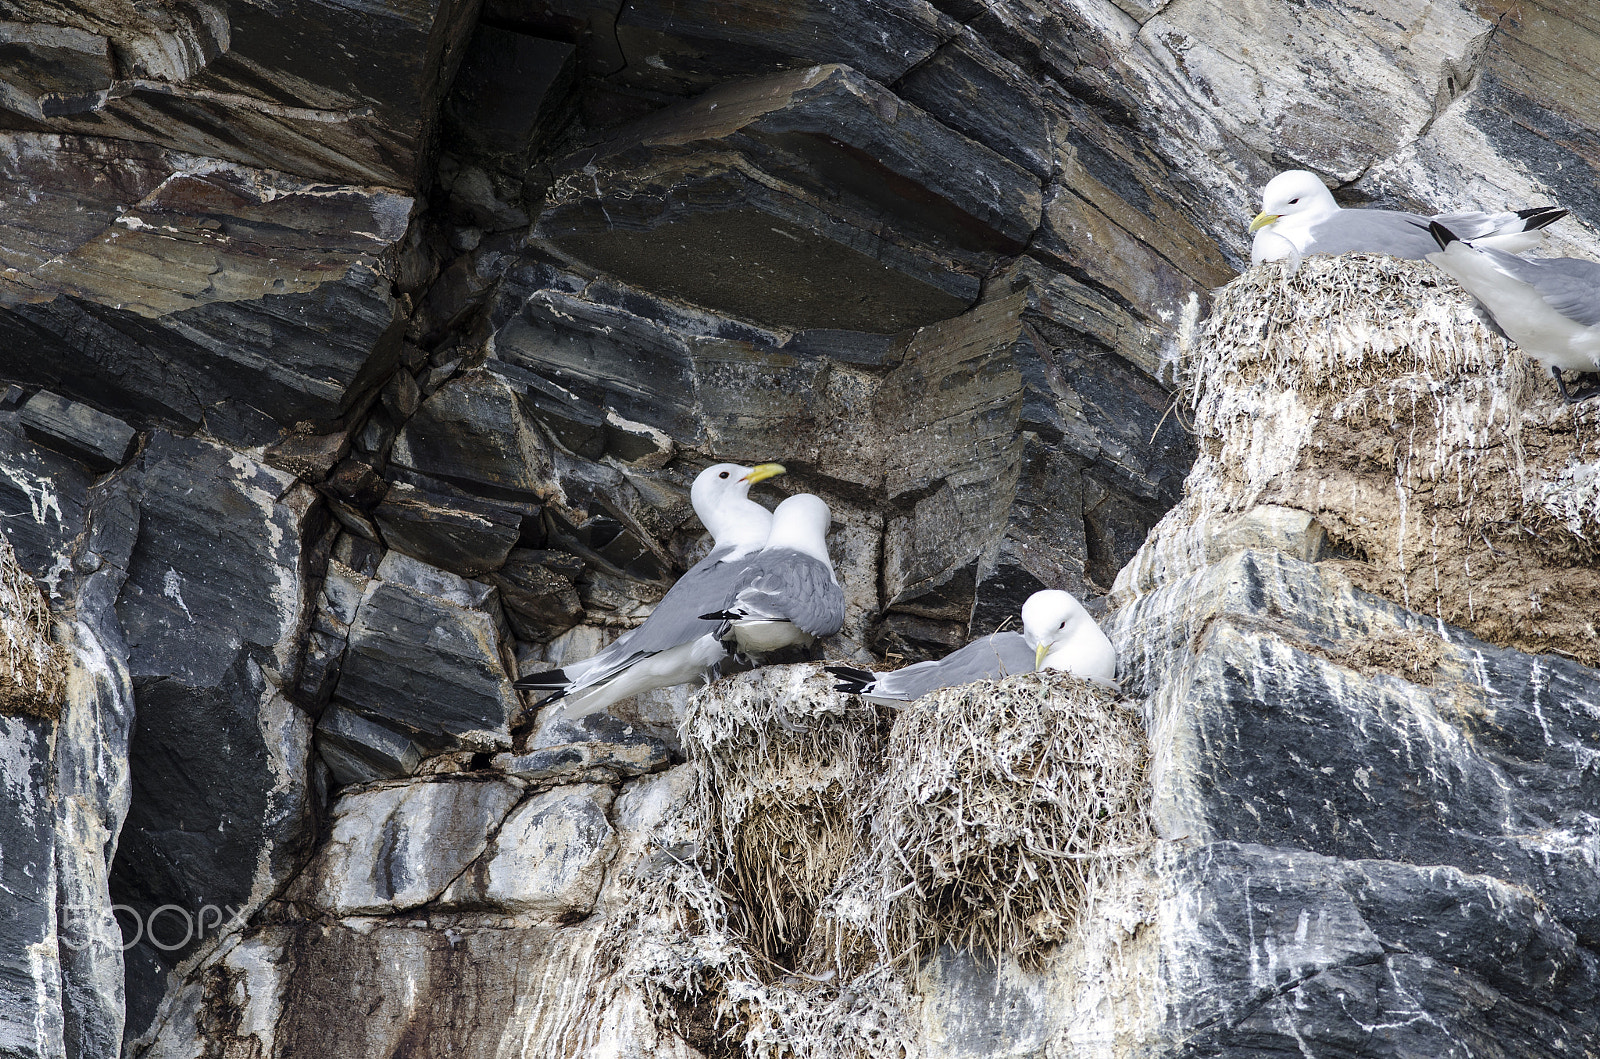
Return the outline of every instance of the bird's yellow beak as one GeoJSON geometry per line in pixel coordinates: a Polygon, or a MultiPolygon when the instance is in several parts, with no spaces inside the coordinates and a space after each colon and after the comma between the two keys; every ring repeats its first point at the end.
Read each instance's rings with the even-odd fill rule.
{"type": "Polygon", "coordinates": [[[1042,664],[1049,651],[1051,645],[1046,642],[1040,642],[1036,649],[1036,654],[1035,667],[1036,671],[1042,668],[1042,664]]]}
{"type": "Polygon", "coordinates": [[[1281,215],[1262,212],[1257,214],[1253,219],[1248,229],[1249,233],[1254,233],[1263,227],[1271,224],[1280,219],[1281,215]]]}
{"type": "Polygon", "coordinates": [[[783,465],[775,463],[764,463],[754,467],[742,480],[755,484],[770,478],[787,473],[783,465]]]}

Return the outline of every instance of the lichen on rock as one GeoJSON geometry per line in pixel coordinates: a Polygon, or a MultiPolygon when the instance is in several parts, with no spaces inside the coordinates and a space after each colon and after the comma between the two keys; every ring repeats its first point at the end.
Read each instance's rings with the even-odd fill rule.
{"type": "Polygon", "coordinates": [[[14,550],[4,537],[0,535],[0,712],[55,719],[59,714],[65,692],[67,663],[65,652],[51,638],[51,617],[48,605],[34,581],[18,566],[14,550]]]}

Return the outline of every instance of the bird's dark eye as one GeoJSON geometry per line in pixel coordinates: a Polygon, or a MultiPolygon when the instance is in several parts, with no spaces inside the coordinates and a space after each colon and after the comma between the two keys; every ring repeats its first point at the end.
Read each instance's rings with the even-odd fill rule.
{"type": "Polygon", "coordinates": [[[1058,628],[1063,629],[1064,629],[1067,623],[1064,619],[1063,621],[1058,628]]]}
{"type": "Polygon", "coordinates": [[[1299,200],[1298,201],[1298,197],[1293,199],[1289,200],[1289,204],[1297,204],[1299,200]]]}
{"type": "Polygon", "coordinates": [[[729,477],[729,472],[725,471],[720,473],[719,478],[725,479],[729,477]]]}

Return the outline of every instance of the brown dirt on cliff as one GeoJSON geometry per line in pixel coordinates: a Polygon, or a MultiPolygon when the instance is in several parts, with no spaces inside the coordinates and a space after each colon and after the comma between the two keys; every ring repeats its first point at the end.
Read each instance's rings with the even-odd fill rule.
{"type": "Polygon", "coordinates": [[[0,713],[55,719],[59,715],[65,690],[66,654],[51,639],[51,617],[47,603],[33,580],[17,563],[13,548],[0,536],[0,713]]]}
{"type": "Polygon", "coordinates": [[[1562,653],[1588,665],[1600,665],[1596,602],[1600,597],[1600,402],[1567,406],[1544,370],[1484,327],[1472,311],[1472,300],[1428,264],[1352,254],[1341,258],[1310,257],[1293,273],[1276,264],[1252,269],[1218,293],[1212,315],[1190,355],[1191,396],[1204,449],[1186,499],[1194,520],[1270,502],[1314,514],[1334,540],[1362,558],[1340,564],[1360,587],[1505,647],[1562,653]]]}

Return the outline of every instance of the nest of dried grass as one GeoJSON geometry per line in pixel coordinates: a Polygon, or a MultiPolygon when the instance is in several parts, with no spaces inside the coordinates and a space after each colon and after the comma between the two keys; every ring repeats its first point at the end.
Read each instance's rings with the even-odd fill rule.
{"type": "Polygon", "coordinates": [[[0,712],[53,719],[59,716],[65,689],[67,661],[65,651],[51,640],[51,616],[47,602],[32,578],[18,566],[12,545],[0,536],[0,712]]]}
{"type": "Polygon", "coordinates": [[[855,893],[876,913],[873,928],[881,952],[931,957],[942,944],[1034,963],[1069,934],[1086,901],[1109,874],[1149,848],[1147,742],[1138,716],[1101,687],[1064,673],[1037,673],[950,689],[928,696],[901,714],[890,739],[884,772],[873,795],[871,843],[855,893]]]}
{"type": "Polygon", "coordinates": [[[1139,720],[1104,689],[1062,674],[1031,675],[943,691],[894,714],[831,691],[832,680],[813,666],[772,667],[720,683],[692,699],[680,735],[699,778],[696,805],[660,838],[681,850],[635,880],[638,923],[627,946],[631,976],[657,1013],[700,1047],[757,1057],[912,1056],[913,997],[918,961],[947,944],[1034,964],[1066,936],[1101,881],[1148,847],[1146,749],[1139,720]],[[689,1010],[716,1011],[714,1039],[694,1039],[689,1010]]]}
{"type": "Polygon", "coordinates": [[[784,667],[719,683],[716,695],[701,694],[690,701],[680,732],[686,754],[699,764],[699,797],[711,841],[721,853],[726,875],[720,882],[745,911],[747,936],[763,956],[782,967],[793,967],[810,935],[816,912],[859,847],[863,811],[886,733],[876,709],[858,698],[833,694],[828,676],[808,667],[784,667]]]}
{"type": "MultiPolygon", "coordinates": [[[[1208,521],[1268,502],[1308,511],[1358,559],[1344,566],[1357,585],[1499,644],[1532,651],[1557,650],[1591,665],[1600,664],[1600,637],[1592,601],[1600,597],[1600,402],[1566,406],[1543,368],[1483,326],[1466,294],[1431,265],[1376,256],[1310,257],[1294,272],[1277,263],[1251,269],[1218,292],[1209,318],[1186,357],[1184,373],[1202,449],[1172,523],[1196,526],[1185,548],[1200,547],[1208,521]]],[[[1166,533],[1169,551],[1182,535],[1166,533]]]]}

